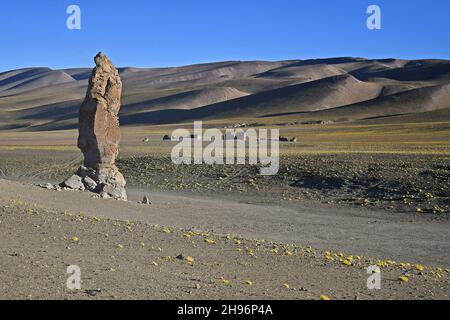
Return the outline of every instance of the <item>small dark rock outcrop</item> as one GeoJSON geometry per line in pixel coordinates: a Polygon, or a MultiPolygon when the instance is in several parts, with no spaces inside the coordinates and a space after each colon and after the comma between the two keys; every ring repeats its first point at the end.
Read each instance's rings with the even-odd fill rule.
{"type": "Polygon", "coordinates": [[[149,197],[148,196],[144,196],[142,202],[142,204],[148,205],[152,204],[149,197]]]}

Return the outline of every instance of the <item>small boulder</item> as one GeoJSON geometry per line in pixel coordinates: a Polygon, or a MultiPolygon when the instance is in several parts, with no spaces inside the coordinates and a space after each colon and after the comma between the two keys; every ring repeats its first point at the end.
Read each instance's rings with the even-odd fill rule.
{"type": "Polygon", "coordinates": [[[100,186],[102,199],[103,198],[105,198],[104,193],[108,196],[117,200],[127,201],[127,196],[125,188],[119,185],[108,184],[104,184],[100,186]]]}
{"type": "Polygon", "coordinates": [[[100,198],[106,199],[110,199],[111,197],[108,193],[104,192],[101,192],[99,195],[100,198]]]}
{"type": "Polygon", "coordinates": [[[98,295],[96,294],[99,294],[103,291],[100,289],[87,289],[89,290],[85,290],[85,293],[90,296],[94,297],[98,295]]]}
{"type": "Polygon", "coordinates": [[[151,202],[148,196],[144,196],[142,202],[142,204],[149,205],[151,204],[151,202]]]}
{"type": "Polygon", "coordinates": [[[72,176],[63,182],[63,186],[67,188],[75,190],[79,190],[84,191],[85,189],[82,179],[83,178],[77,175],[72,175],[72,176]]]}
{"type": "Polygon", "coordinates": [[[94,191],[97,187],[97,183],[92,179],[88,176],[87,176],[83,178],[83,182],[86,189],[90,191],[94,191]]]}
{"type": "Polygon", "coordinates": [[[40,184],[39,187],[49,190],[51,190],[55,189],[55,186],[51,185],[53,184],[47,183],[45,184],[40,184]]]}
{"type": "Polygon", "coordinates": [[[176,258],[176,259],[181,260],[185,260],[185,256],[183,254],[179,254],[176,258]]]}
{"type": "Polygon", "coordinates": [[[87,167],[83,165],[81,166],[80,166],[76,174],[79,176],[81,176],[83,178],[95,175],[95,170],[87,167]]]}

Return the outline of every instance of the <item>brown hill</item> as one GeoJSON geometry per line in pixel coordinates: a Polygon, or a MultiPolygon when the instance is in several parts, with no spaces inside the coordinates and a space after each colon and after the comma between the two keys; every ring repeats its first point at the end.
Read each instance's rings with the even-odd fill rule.
{"type": "Polygon", "coordinates": [[[0,91],[19,89],[23,91],[70,82],[75,81],[71,76],[63,71],[56,71],[46,68],[31,68],[29,69],[24,69],[7,72],[0,74],[0,91]]]}
{"type": "MultiPolygon", "coordinates": [[[[127,67],[118,69],[124,83],[122,115],[122,124],[144,124],[167,123],[196,119],[224,119],[233,117],[254,118],[268,118],[286,114],[303,119],[316,119],[327,118],[344,121],[351,121],[373,117],[385,117],[399,114],[427,112],[449,107],[450,60],[418,60],[380,59],[370,60],[362,58],[343,57],[339,58],[269,62],[261,61],[229,61],[168,68],[137,68],[127,67]]],[[[76,127],[78,108],[84,97],[91,68],[80,68],[53,70],[46,68],[28,68],[0,73],[0,129],[29,130],[50,130],[76,127]]]]}
{"type": "Polygon", "coordinates": [[[194,117],[199,118],[208,117],[216,117],[232,115],[239,116],[247,115],[260,116],[284,112],[304,112],[328,109],[373,99],[379,96],[382,89],[380,85],[372,83],[366,83],[358,80],[350,75],[346,74],[284,87],[255,94],[242,98],[193,110],[194,117]]]}
{"type": "Polygon", "coordinates": [[[363,102],[317,113],[310,115],[322,120],[330,120],[345,121],[383,117],[419,113],[423,113],[443,109],[450,108],[450,84],[416,89],[363,102]]]}

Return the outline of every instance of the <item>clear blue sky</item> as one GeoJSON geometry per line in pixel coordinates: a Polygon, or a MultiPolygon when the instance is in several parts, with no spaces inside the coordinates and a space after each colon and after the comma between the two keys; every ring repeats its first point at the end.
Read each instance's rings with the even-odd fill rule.
{"type": "Polygon", "coordinates": [[[126,1],[86,0],[1,0],[0,5],[0,71],[32,66],[48,66],[54,68],[93,66],[92,57],[102,49],[118,66],[158,67],[227,60],[266,60],[299,59],[340,56],[356,56],[372,58],[390,57],[407,58],[450,58],[450,0],[442,0],[270,0],[130,0],[126,1]],[[371,31],[366,28],[366,10],[369,4],[378,4],[382,10],[382,31],[371,31]],[[79,32],[66,29],[66,8],[72,4],[80,5],[82,12],[82,28],[79,32]]]}

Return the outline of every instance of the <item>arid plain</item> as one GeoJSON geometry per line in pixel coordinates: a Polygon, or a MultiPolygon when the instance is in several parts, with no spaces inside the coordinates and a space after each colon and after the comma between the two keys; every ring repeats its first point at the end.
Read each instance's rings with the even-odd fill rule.
{"type": "Polygon", "coordinates": [[[0,254],[1,298],[262,298],[317,299],[324,295],[334,299],[387,299],[449,298],[450,128],[450,62],[443,60],[368,60],[357,58],[336,58],[319,60],[270,62],[226,62],[174,68],[152,69],[119,68],[124,84],[121,118],[123,139],[118,165],[128,182],[129,203],[94,198],[87,193],[46,190],[35,185],[61,182],[81,164],[82,156],[76,145],[77,113],[85,92],[91,69],[50,70],[43,67],[0,73],[0,234],[2,246],[0,254]],[[203,120],[204,127],[278,128],[282,136],[296,138],[298,142],[281,142],[280,173],[271,177],[259,177],[257,168],[249,165],[174,165],[169,156],[175,143],[161,139],[179,128],[193,129],[193,120],[203,120]],[[85,277],[82,291],[74,293],[65,288],[65,267],[74,264],[81,265],[85,277]],[[381,266],[382,290],[367,290],[368,265],[381,266]],[[153,204],[145,206],[138,203],[147,194],[153,204]]]}

